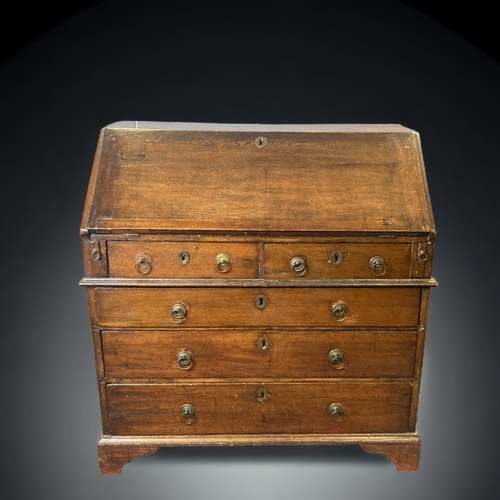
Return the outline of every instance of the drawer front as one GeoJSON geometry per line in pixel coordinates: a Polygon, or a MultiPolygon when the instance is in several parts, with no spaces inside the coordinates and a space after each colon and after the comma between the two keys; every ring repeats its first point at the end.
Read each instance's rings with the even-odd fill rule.
{"type": "Polygon", "coordinates": [[[110,241],[108,245],[109,272],[111,277],[136,278],[194,278],[203,279],[226,278],[251,279],[258,278],[258,254],[257,245],[244,243],[160,242],[116,242],[110,241]]]}
{"type": "Polygon", "coordinates": [[[359,243],[334,243],[330,244],[316,243],[293,244],[281,243],[265,244],[264,269],[264,279],[311,279],[384,278],[409,279],[410,273],[411,244],[359,243]],[[294,261],[298,258],[303,260],[294,261]]]}
{"type": "Polygon", "coordinates": [[[331,377],[413,377],[414,373],[417,334],[413,332],[315,332],[308,331],[288,332],[236,332],[232,331],[214,332],[186,331],[103,331],[102,342],[106,377],[113,379],[211,378],[276,377],[300,378],[331,377]]]}
{"type": "Polygon", "coordinates": [[[290,383],[238,384],[223,383],[219,384],[190,383],[180,384],[132,384],[128,385],[108,384],[107,391],[111,432],[115,435],[173,435],[208,434],[325,433],[363,433],[408,432],[412,385],[408,382],[348,383],[290,383]],[[342,413],[332,418],[328,411],[331,404],[340,404],[342,413]],[[181,416],[182,405],[191,405],[194,409],[194,416],[181,416]]]}
{"type": "Polygon", "coordinates": [[[211,327],[239,326],[246,327],[318,327],[343,328],[352,326],[361,327],[415,327],[418,323],[421,292],[420,288],[268,288],[227,288],[98,288],[91,290],[90,297],[94,302],[98,325],[114,328],[211,327]]]}

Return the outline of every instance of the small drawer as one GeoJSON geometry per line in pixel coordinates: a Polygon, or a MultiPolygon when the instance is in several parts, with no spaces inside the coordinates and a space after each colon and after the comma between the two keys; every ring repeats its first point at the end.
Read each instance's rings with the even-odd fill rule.
{"type": "Polygon", "coordinates": [[[387,243],[334,243],[330,244],[318,243],[271,243],[265,245],[264,266],[263,277],[267,279],[336,279],[361,278],[408,279],[410,275],[411,244],[387,243]]]}
{"type": "Polygon", "coordinates": [[[414,377],[417,336],[416,332],[322,332],[300,331],[287,332],[259,331],[237,332],[233,331],[211,332],[185,331],[102,331],[102,342],[106,378],[114,380],[185,378],[233,378],[272,377],[303,378],[360,377],[414,377]]]}
{"type": "Polygon", "coordinates": [[[375,287],[349,288],[240,288],[227,287],[207,288],[166,288],[98,288],[89,290],[90,300],[94,303],[98,325],[110,328],[160,328],[225,327],[322,327],[347,329],[353,326],[366,328],[375,327],[417,327],[419,316],[421,289],[412,287],[390,288],[375,287]]]}
{"type": "Polygon", "coordinates": [[[109,277],[138,278],[175,278],[206,279],[227,278],[252,279],[258,278],[258,252],[256,244],[246,243],[162,242],[123,242],[109,241],[108,246],[109,277]]]}
{"type": "Polygon", "coordinates": [[[158,435],[225,434],[368,433],[408,432],[412,389],[412,384],[408,382],[343,382],[319,383],[309,382],[267,383],[232,383],[132,384],[128,385],[108,384],[107,390],[110,426],[112,435],[143,436],[158,435]]]}

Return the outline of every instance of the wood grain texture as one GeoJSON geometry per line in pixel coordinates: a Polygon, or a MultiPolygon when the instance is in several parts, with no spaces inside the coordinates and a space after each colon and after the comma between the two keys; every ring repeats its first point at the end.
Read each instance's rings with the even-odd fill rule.
{"type": "Polygon", "coordinates": [[[129,444],[123,445],[114,444],[110,445],[100,442],[98,445],[98,454],[100,473],[104,475],[113,475],[120,474],[122,467],[133,459],[139,456],[145,456],[153,454],[158,450],[158,446],[145,446],[129,444]]]}
{"type": "Polygon", "coordinates": [[[360,445],[364,450],[371,453],[383,454],[396,465],[397,472],[414,472],[418,470],[420,458],[420,443],[415,443],[403,445],[399,444],[390,444],[384,443],[378,444],[369,443],[360,445]]]}
{"type": "Polygon", "coordinates": [[[171,278],[236,279],[253,279],[258,278],[258,256],[257,245],[248,243],[204,243],[182,242],[110,242],[108,245],[109,273],[111,277],[138,278],[171,278]],[[223,273],[216,269],[216,257],[223,252],[230,258],[229,270],[223,273]],[[151,264],[151,271],[146,275],[141,275],[135,268],[137,262],[141,256],[145,256],[151,264]],[[179,262],[177,256],[183,252],[189,253],[189,263],[183,266],[179,262]]]}
{"type": "Polygon", "coordinates": [[[265,244],[264,251],[264,279],[294,279],[298,280],[311,279],[348,279],[359,278],[376,280],[382,278],[389,279],[394,278],[405,279],[409,278],[411,244],[373,243],[334,243],[326,244],[305,242],[293,244],[280,243],[276,244],[265,244]],[[306,273],[299,277],[291,271],[290,260],[297,255],[306,261],[306,273]],[[370,259],[375,256],[382,256],[387,264],[383,275],[374,275],[370,267],[370,259]],[[341,264],[335,265],[331,258],[334,251],[340,251],[342,255],[341,264]]]}
{"type": "Polygon", "coordinates": [[[345,328],[351,326],[382,327],[412,327],[417,326],[421,291],[417,288],[394,289],[390,288],[322,289],[271,288],[262,290],[237,288],[195,289],[188,288],[172,289],[165,288],[157,289],[142,288],[114,289],[100,288],[93,290],[99,324],[108,327],[158,327],[249,326],[269,327],[276,326],[316,326],[345,328]],[[185,320],[177,325],[170,317],[171,306],[176,303],[183,303],[187,309],[185,320]],[[344,320],[338,322],[332,315],[332,307],[338,303],[347,303],[348,310],[344,320]],[[258,294],[264,294],[269,302],[263,311],[256,308],[254,303],[258,294]]]}
{"type": "Polygon", "coordinates": [[[195,134],[190,130],[168,128],[145,130],[107,129],[101,139],[102,153],[97,180],[102,189],[87,201],[94,206],[84,227],[110,229],[152,229],[192,231],[196,230],[287,231],[429,231],[428,210],[416,213],[406,198],[422,205],[427,203],[421,176],[416,170],[409,171],[408,161],[420,162],[413,133],[407,129],[364,133],[362,128],[351,127],[348,134],[341,131],[307,133],[307,125],[301,130],[266,131],[267,146],[260,149],[254,144],[260,132],[236,130],[200,130],[195,134]],[[185,202],[196,192],[196,203],[185,202]]]}
{"type": "Polygon", "coordinates": [[[375,377],[393,377],[410,378],[414,376],[417,333],[413,332],[334,332],[316,332],[310,331],[288,332],[273,332],[257,331],[239,332],[229,331],[211,332],[184,331],[128,332],[101,332],[107,379],[148,379],[183,378],[187,379],[205,378],[284,377],[292,379],[302,378],[375,377]],[[190,370],[181,370],[176,360],[177,354],[186,349],[192,357],[190,370]],[[343,361],[332,365],[327,356],[332,349],[340,349],[344,357],[343,361]],[[258,342],[262,338],[269,350],[262,352],[258,347],[258,342]]]}
{"type": "Polygon", "coordinates": [[[111,432],[115,435],[144,435],[183,434],[191,435],[218,434],[304,433],[346,433],[407,432],[411,398],[411,383],[396,382],[392,383],[302,383],[298,382],[276,383],[270,381],[259,384],[201,383],[167,384],[111,384],[107,386],[111,432]],[[195,406],[195,419],[189,426],[181,421],[180,408],[186,404],[195,406]],[[340,421],[332,421],[327,408],[333,403],[342,404],[343,415],[340,421]],[[263,402],[256,400],[259,389],[265,389],[269,397],[263,402]]]}

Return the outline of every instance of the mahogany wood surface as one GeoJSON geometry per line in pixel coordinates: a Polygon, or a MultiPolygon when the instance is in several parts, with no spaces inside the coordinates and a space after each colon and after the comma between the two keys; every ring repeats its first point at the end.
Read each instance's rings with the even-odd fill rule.
{"type": "Polygon", "coordinates": [[[258,268],[259,268],[257,248],[257,244],[234,243],[152,242],[148,243],[138,242],[108,242],[109,273],[110,277],[120,277],[133,278],[137,277],[152,278],[196,278],[219,279],[254,279],[259,277],[258,268]],[[216,257],[223,252],[230,258],[229,268],[227,272],[218,271],[216,265],[216,257]],[[139,258],[145,256],[151,264],[151,271],[144,276],[135,269],[139,258]],[[186,251],[189,255],[189,262],[186,266],[179,263],[178,255],[186,251]]]}
{"type": "Polygon", "coordinates": [[[310,433],[360,433],[407,432],[412,390],[411,382],[362,383],[356,382],[305,383],[301,382],[275,383],[270,381],[261,383],[194,383],[172,384],[107,384],[111,434],[116,435],[208,434],[310,433]],[[192,423],[186,424],[181,421],[180,407],[189,403],[195,407],[195,416],[192,423]],[[329,416],[328,407],[333,403],[339,403],[343,409],[342,417],[336,422],[329,416]],[[263,403],[256,397],[261,388],[268,392],[268,397],[263,403]]]}
{"type": "Polygon", "coordinates": [[[414,378],[417,333],[413,332],[318,332],[312,331],[276,332],[256,331],[240,332],[230,331],[206,332],[181,330],[177,331],[108,331],[102,332],[102,346],[107,380],[184,378],[193,379],[205,377],[214,378],[275,377],[296,379],[300,378],[377,377],[414,378]],[[189,370],[182,370],[177,363],[177,354],[185,350],[193,357],[189,370]],[[329,360],[328,355],[334,348],[343,352],[343,361],[332,364],[329,360]],[[267,351],[261,351],[257,344],[262,338],[267,351]]]}
{"type": "Polygon", "coordinates": [[[349,326],[372,327],[415,327],[418,323],[421,290],[417,288],[381,289],[366,288],[312,289],[290,288],[249,289],[237,288],[179,288],[175,289],[165,288],[96,288],[93,293],[99,324],[106,327],[189,327],[224,326],[261,327],[311,326],[344,328],[349,326]],[[171,306],[177,303],[183,303],[188,311],[182,323],[174,323],[170,316],[171,306]],[[348,308],[344,321],[337,321],[332,314],[332,307],[338,303],[345,303],[348,308]],[[254,302],[260,293],[267,297],[268,305],[262,310],[257,309],[254,302]]]}
{"type": "Polygon", "coordinates": [[[264,270],[263,277],[267,279],[275,278],[280,279],[331,279],[354,278],[377,279],[382,277],[386,279],[395,278],[405,279],[409,277],[411,244],[373,243],[343,243],[335,244],[305,243],[290,244],[282,243],[264,245],[264,270]],[[290,260],[297,255],[306,261],[306,273],[300,276],[293,273],[290,264],[290,260]],[[372,272],[370,265],[370,259],[375,256],[381,256],[386,260],[385,268],[376,275],[372,272]],[[335,258],[331,256],[337,250],[341,252],[340,264],[335,265],[335,258]]]}

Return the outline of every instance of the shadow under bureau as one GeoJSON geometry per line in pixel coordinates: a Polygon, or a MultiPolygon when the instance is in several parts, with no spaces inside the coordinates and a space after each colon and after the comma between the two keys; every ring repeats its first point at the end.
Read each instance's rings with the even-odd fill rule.
{"type": "Polygon", "coordinates": [[[162,446],[317,444],[359,444],[368,452],[385,454],[402,471],[417,470],[421,445],[416,423],[430,287],[437,285],[430,275],[435,234],[418,133],[398,125],[237,125],[188,123],[118,122],[101,130],[81,225],[85,274],[81,284],[87,286],[94,343],[103,430],[98,446],[101,473],[120,473],[122,466],[136,456],[149,455],[162,446]]]}

